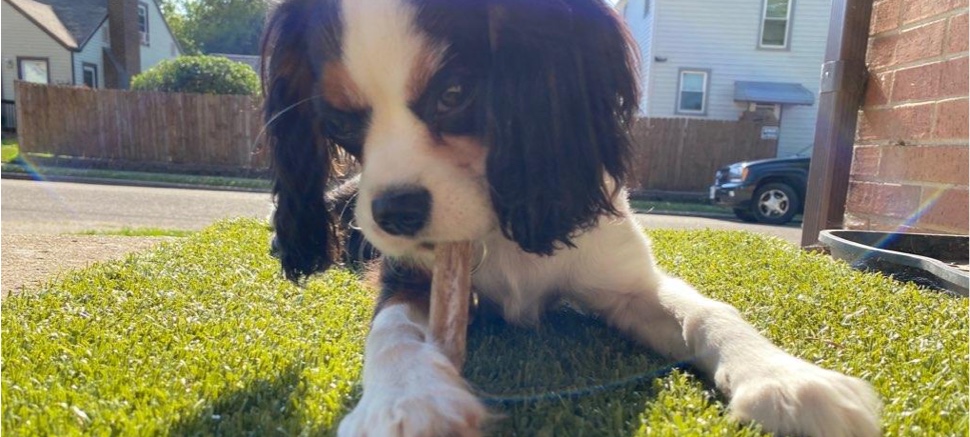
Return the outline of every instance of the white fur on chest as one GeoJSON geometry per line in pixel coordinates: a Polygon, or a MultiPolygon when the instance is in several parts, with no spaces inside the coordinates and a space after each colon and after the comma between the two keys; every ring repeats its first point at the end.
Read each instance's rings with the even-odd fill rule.
{"type": "Polygon", "coordinates": [[[502,307],[506,319],[513,322],[531,323],[536,321],[549,304],[561,298],[585,298],[600,290],[632,291],[656,276],[648,241],[626,208],[623,217],[601,217],[598,225],[574,239],[576,247],[559,250],[552,256],[541,256],[524,252],[516,244],[496,232],[486,238],[487,255],[472,279],[475,291],[502,307]]]}

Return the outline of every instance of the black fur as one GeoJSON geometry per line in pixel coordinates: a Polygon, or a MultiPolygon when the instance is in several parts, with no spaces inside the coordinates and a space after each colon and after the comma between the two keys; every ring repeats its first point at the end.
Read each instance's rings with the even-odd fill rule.
{"type": "Polygon", "coordinates": [[[273,192],[276,204],[273,223],[276,232],[275,243],[285,276],[295,281],[332,266],[339,244],[334,221],[324,199],[324,192],[331,178],[333,162],[336,155],[336,145],[322,134],[320,117],[318,80],[325,62],[339,57],[341,26],[336,3],[311,0],[293,0],[282,3],[268,20],[262,49],[264,96],[264,112],[274,172],[273,192]]]}
{"type": "Polygon", "coordinates": [[[327,193],[326,199],[333,216],[337,217],[340,223],[340,236],[342,251],[342,260],[344,265],[361,272],[371,261],[379,258],[380,254],[378,250],[368,242],[362,232],[355,225],[354,211],[358,192],[359,176],[348,179],[327,193]]]}
{"type": "Polygon", "coordinates": [[[571,241],[576,234],[596,224],[597,217],[603,214],[619,214],[612,206],[613,191],[623,185],[630,151],[628,131],[638,104],[638,93],[631,39],[616,14],[600,0],[496,0],[489,7],[493,38],[492,57],[486,93],[486,141],[490,150],[486,166],[494,205],[504,234],[518,243],[527,252],[550,255],[557,249],[573,245],[571,241]],[[603,179],[603,170],[616,182],[612,191],[603,179]]]}

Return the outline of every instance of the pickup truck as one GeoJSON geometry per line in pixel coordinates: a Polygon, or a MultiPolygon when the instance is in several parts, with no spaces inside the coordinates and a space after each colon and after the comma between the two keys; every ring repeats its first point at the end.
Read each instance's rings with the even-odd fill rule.
{"type": "Polygon", "coordinates": [[[712,204],[732,209],[735,215],[743,221],[771,224],[786,224],[803,211],[810,161],[809,157],[796,156],[792,157],[739,162],[720,168],[715,175],[715,182],[710,188],[709,197],[712,204]]]}

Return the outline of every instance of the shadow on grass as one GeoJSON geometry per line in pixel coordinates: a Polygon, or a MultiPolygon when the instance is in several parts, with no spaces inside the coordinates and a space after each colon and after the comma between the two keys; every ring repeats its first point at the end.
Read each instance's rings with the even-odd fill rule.
{"type": "MultiPolygon", "coordinates": [[[[657,397],[656,381],[680,366],[627,339],[600,321],[569,310],[560,310],[547,315],[537,329],[512,326],[496,318],[476,322],[469,330],[468,359],[465,368],[465,376],[496,418],[487,429],[488,435],[501,436],[513,435],[546,436],[633,435],[640,425],[640,416],[657,397]]],[[[290,368],[275,380],[259,382],[224,396],[202,410],[173,425],[169,430],[171,435],[334,435],[337,429],[306,422],[294,404],[300,403],[300,368],[290,368]]],[[[350,411],[345,406],[339,417],[350,411]]]]}
{"type": "MultiPolygon", "coordinates": [[[[301,382],[302,368],[291,367],[272,380],[259,380],[242,389],[227,394],[170,426],[166,434],[177,436],[253,436],[298,435],[321,436],[336,434],[336,426],[332,429],[311,423],[304,415],[299,404],[303,404],[301,382]]],[[[338,413],[339,417],[348,412],[349,408],[344,407],[345,411],[338,413]]]]}
{"type": "Polygon", "coordinates": [[[493,435],[631,435],[640,425],[639,416],[656,397],[655,381],[680,366],[629,340],[599,320],[564,309],[548,314],[537,328],[516,327],[494,319],[474,323],[469,332],[468,360],[465,371],[466,377],[492,412],[499,416],[489,431],[493,435]]]}

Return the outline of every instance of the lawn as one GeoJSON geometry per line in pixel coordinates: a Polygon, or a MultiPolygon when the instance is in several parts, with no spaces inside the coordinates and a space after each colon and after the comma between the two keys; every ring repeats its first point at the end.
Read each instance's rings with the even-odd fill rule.
{"type": "Polygon", "coordinates": [[[733,217],[733,212],[729,209],[698,201],[673,201],[651,200],[631,200],[630,203],[632,208],[636,211],[642,213],[663,213],[667,212],[680,213],[699,213],[723,215],[733,217]]]}
{"type": "Polygon", "coordinates": [[[8,144],[5,142],[0,148],[0,163],[9,163],[15,160],[19,155],[19,145],[12,143],[8,144]]]}
{"type": "MultiPolygon", "coordinates": [[[[372,296],[351,272],[336,269],[298,288],[281,280],[276,262],[268,256],[268,231],[261,222],[242,220],[221,223],[148,252],[68,274],[40,288],[2,301],[2,432],[14,435],[331,435],[337,422],[359,398],[362,345],[370,316],[372,296]]],[[[661,265],[713,296],[731,302],[768,337],[805,359],[870,380],[886,402],[883,421],[887,435],[967,435],[968,334],[967,301],[853,270],[822,255],[805,253],[778,239],[740,232],[690,231],[650,231],[661,265]]],[[[466,375],[501,419],[494,423],[491,434],[532,436],[759,435],[756,427],[743,427],[725,417],[723,401],[702,379],[616,336],[597,320],[562,311],[552,315],[538,332],[495,323],[471,327],[466,375]]]]}
{"type": "Polygon", "coordinates": [[[262,191],[269,191],[271,185],[270,180],[251,178],[215,176],[130,171],[59,167],[37,167],[30,165],[20,165],[3,161],[0,171],[9,174],[15,173],[28,174],[37,179],[45,179],[55,177],[68,177],[91,178],[135,182],[159,183],[203,187],[226,188],[262,191]]]}

